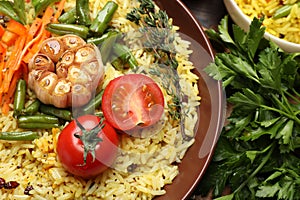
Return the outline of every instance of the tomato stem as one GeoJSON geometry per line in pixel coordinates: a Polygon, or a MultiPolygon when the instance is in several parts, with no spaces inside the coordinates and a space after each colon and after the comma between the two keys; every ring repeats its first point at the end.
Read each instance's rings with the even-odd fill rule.
{"type": "Polygon", "coordinates": [[[74,136],[82,141],[84,148],[84,160],[83,167],[86,163],[86,161],[88,153],[91,153],[93,159],[93,163],[95,160],[95,149],[98,143],[102,141],[102,138],[98,137],[99,132],[101,132],[104,127],[103,119],[101,119],[99,123],[93,128],[89,130],[85,129],[81,123],[75,117],[75,121],[77,125],[80,129],[81,130],[79,133],[75,133],[74,136]]]}

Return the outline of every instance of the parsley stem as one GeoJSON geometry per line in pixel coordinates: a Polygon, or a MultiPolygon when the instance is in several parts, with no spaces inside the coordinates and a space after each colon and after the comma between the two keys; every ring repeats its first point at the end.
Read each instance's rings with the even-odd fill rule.
{"type": "Polygon", "coordinates": [[[274,141],[269,147],[266,148],[268,148],[272,147],[271,148],[266,156],[263,158],[261,163],[260,164],[252,173],[233,193],[236,193],[240,191],[250,180],[254,178],[255,175],[256,177],[256,175],[263,167],[267,162],[272,154],[276,145],[274,141]]]}
{"type": "Polygon", "coordinates": [[[293,115],[292,115],[288,113],[283,111],[276,108],[271,107],[264,105],[260,105],[260,107],[264,108],[271,111],[278,112],[278,113],[287,117],[292,120],[293,120],[298,124],[300,125],[300,119],[297,117],[296,116],[294,112],[293,115]]]}
{"type": "Polygon", "coordinates": [[[292,87],[292,92],[296,95],[293,95],[286,91],[285,92],[291,99],[295,101],[295,102],[300,104],[300,99],[299,101],[300,94],[293,88],[292,87]]]}

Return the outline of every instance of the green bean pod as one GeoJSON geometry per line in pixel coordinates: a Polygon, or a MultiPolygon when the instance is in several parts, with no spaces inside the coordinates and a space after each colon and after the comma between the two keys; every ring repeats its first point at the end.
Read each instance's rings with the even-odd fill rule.
{"type": "Polygon", "coordinates": [[[25,1],[23,0],[14,0],[14,9],[18,16],[19,16],[20,20],[20,21],[23,25],[26,24],[26,13],[24,12],[25,8],[25,1]]]}
{"type": "Polygon", "coordinates": [[[27,129],[49,129],[59,127],[61,126],[58,124],[47,123],[43,123],[39,122],[41,123],[22,123],[18,124],[19,129],[20,128],[27,129]]]}
{"type": "Polygon", "coordinates": [[[72,119],[72,115],[71,111],[70,111],[66,109],[57,108],[53,106],[42,104],[40,106],[40,112],[44,113],[45,114],[55,116],[61,119],[68,120],[66,121],[71,121],[72,119]]]}
{"type": "Polygon", "coordinates": [[[89,4],[89,0],[76,0],[76,9],[77,23],[83,25],[89,26],[91,23],[90,13],[89,4]]]}
{"type": "Polygon", "coordinates": [[[90,27],[90,29],[91,31],[100,35],[103,34],[111,20],[114,14],[118,7],[118,4],[112,1],[108,1],[102,9],[98,12],[96,17],[93,21],[90,27]]]}
{"type": "Polygon", "coordinates": [[[0,135],[0,140],[18,141],[31,141],[37,138],[39,138],[39,134],[37,132],[29,131],[25,131],[23,132],[1,132],[0,135]]]}
{"type": "Polygon", "coordinates": [[[0,1],[0,13],[1,13],[7,16],[12,19],[21,23],[22,23],[22,21],[18,15],[15,11],[14,8],[14,4],[10,1],[0,1]]]}
{"type": "Polygon", "coordinates": [[[51,32],[58,35],[74,34],[79,36],[83,38],[84,39],[86,39],[88,35],[89,31],[88,27],[84,26],[85,25],[71,24],[65,24],[51,23],[47,25],[46,29],[51,32]]]}
{"type": "Polygon", "coordinates": [[[50,5],[60,0],[32,0],[32,4],[34,7],[35,12],[36,16],[40,14],[42,12],[50,5]]]}
{"type": "MultiPolygon", "coordinates": [[[[274,19],[277,19],[288,16],[290,14],[291,10],[294,5],[295,4],[287,4],[281,7],[276,10],[273,16],[274,19]]],[[[298,1],[297,6],[300,6],[300,2],[299,3],[298,1]]]]}
{"type": "Polygon", "coordinates": [[[138,63],[136,59],[133,55],[128,47],[124,45],[117,43],[115,43],[113,47],[113,52],[118,56],[116,57],[120,57],[123,62],[128,64],[132,69],[137,67],[138,65],[138,63]]]}
{"type": "Polygon", "coordinates": [[[102,54],[102,59],[103,63],[106,63],[108,61],[112,54],[113,46],[116,42],[117,40],[120,36],[120,34],[116,32],[111,32],[111,34],[101,43],[100,48],[101,56],[102,54]]]}
{"type": "Polygon", "coordinates": [[[19,116],[24,108],[25,103],[26,91],[26,81],[22,79],[19,79],[17,83],[17,84],[14,96],[14,116],[19,116]]]}
{"type": "Polygon", "coordinates": [[[101,44],[108,38],[112,35],[114,35],[120,32],[114,31],[110,31],[108,32],[107,32],[103,34],[99,37],[91,37],[87,39],[87,43],[92,43],[96,45],[100,45],[101,44]]]}
{"type": "Polygon", "coordinates": [[[74,24],[76,21],[76,8],[73,8],[63,14],[58,18],[58,21],[61,23],[70,24],[74,24]]]}
{"type": "Polygon", "coordinates": [[[59,119],[57,117],[48,115],[30,115],[26,116],[20,116],[18,119],[18,124],[25,123],[38,123],[53,124],[57,124],[59,123],[59,119]]]}
{"type": "Polygon", "coordinates": [[[37,112],[38,112],[41,102],[37,99],[34,101],[29,105],[25,108],[23,109],[23,113],[27,115],[31,115],[37,112]]]}
{"type": "Polygon", "coordinates": [[[83,113],[86,114],[92,114],[94,113],[96,108],[97,108],[101,105],[102,99],[103,94],[104,90],[101,90],[95,97],[95,98],[91,100],[88,104],[83,107],[83,113]]]}

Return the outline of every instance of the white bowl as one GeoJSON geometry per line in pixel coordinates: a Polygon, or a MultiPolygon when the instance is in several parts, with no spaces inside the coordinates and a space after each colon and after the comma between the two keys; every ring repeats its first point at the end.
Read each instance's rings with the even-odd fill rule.
{"type": "MultiPolygon", "coordinates": [[[[236,3],[235,0],[224,0],[224,3],[227,10],[230,16],[235,23],[243,29],[247,31],[248,31],[251,20],[248,16],[245,15],[236,3]]],[[[267,32],[264,35],[265,38],[272,41],[285,51],[288,52],[300,52],[300,44],[298,44],[281,39],[267,32]]]]}

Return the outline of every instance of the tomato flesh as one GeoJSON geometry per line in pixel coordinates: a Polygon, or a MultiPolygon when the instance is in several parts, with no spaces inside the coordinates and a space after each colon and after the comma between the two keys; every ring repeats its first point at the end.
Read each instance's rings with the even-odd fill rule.
{"type": "Polygon", "coordinates": [[[154,81],[154,80],[147,76],[142,74],[128,74],[116,78],[109,82],[107,86],[104,91],[102,101],[102,108],[105,119],[114,127],[120,130],[130,130],[136,128],[140,128],[149,126],[155,124],[161,117],[164,111],[164,99],[163,94],[160,88],[154,81]]]}
{"type": "MultiPolygon", "coordinates": [[[[78,126],[75,120],[73,120],[63,129],[58,138],[57,145],[57,153],[60,161],[65,169],[71,173],[78,176],[85,178],[89,178],[97,175],[101,173],[105,170],[112,165],[117,155],[118,147],[118,137],[116,132],[114,128],[110,126],[110,124],[105,121],[103,122],[104,126],[97,136],[103,140],[96,145],[95,152],[95,160],[90,152],[87,155],[86,159],[86,163],[84,163],[84,147],[83,143],[80,138],[75,137],[75,134],[82,134],[81,130],[78,126]]],[[[83,127],[87,130],[91,130],[100,123],[100,118],[96,116],[90,115],[79,116],[78,120],[83,127]]]]}

